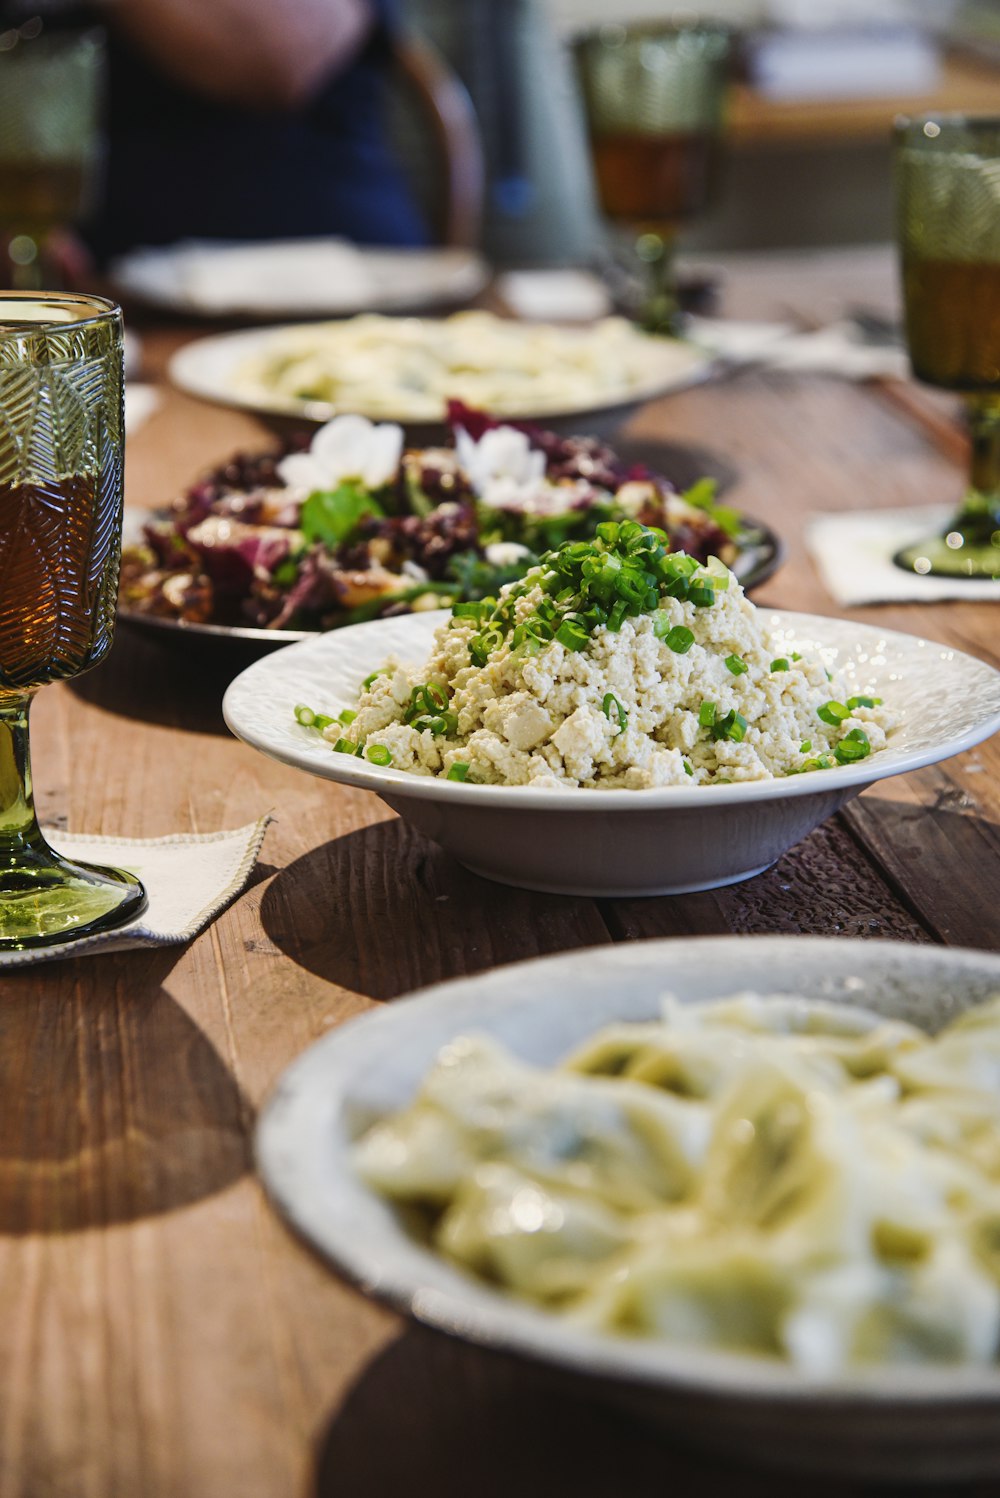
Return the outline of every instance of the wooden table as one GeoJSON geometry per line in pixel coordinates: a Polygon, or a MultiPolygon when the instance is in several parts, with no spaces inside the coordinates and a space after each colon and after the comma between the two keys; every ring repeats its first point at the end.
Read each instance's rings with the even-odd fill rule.
{"type": "MultiPolygon", "coordinates": [[[[805,1489],[664,1443],[561,1378],[502,1361],[405,1325],[332,1276],[271,1213],[252,1171],[254,1113],[286,1064],[329,1027],[419,985],[556,950],[646,937],[735,932],[803,932],[999,947],[1000,738],[946,765],[878,785],[757,879],[725,890],[675,899],[596,901],[525,894],[473,878],[367,794],[322,783],[269,762],[227,735],[218,704],[233,663],[200,650],[171,653],[122,628],[110,662],[89,678],[42,692],[34,716],[36,786],[43,819],[78,829],[145,836],[236,827],[272,808],[276,817],[248,891],[190,947],[69,960],[3,977],[0,1048],[0,1496],[17,1498],[397,1498],[400,1492],[444,1498],[609,1498],[663,1495],[789,1498],[805,1489]]],[[[810,511],[954,500],[962,484],[962,448],[950,403],[822,378],[753,373],[674,396],[643,412],[634,433],[708,449],[737,470],[732,499],[788,538],[787,563],[758,595],[759,602],[833,614],[801,542],[810,511]]],[[[134,505],[161,502],[205,464],[264,437],[254,421],[166,392],[163,406],[131,444],[127,494],[134,505]]],[[[924,634],[998,663],[997,606],[961,603],[859,610],[859,619],[924,634]]],[[[746,315],[787,300],[792,279],[774,269],[730,282],[729,305],[746,315]]],[[[855,300],[885,299],[890,282],[883,260],[847,275],[855,300]]],[[[147,331],[147,362],[154,373],[182,331],[147,331]]],[[[809,305],[818,305],[831,273],[814,266],[809,305]]],[[[845,1487],[815,1480],[811,1498],[843,1498],[845,1487]]]]}

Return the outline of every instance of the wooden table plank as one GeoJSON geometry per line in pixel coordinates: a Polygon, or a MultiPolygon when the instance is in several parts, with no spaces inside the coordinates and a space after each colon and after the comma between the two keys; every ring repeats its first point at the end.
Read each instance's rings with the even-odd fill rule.
{"type": "MultiPolygon", "coordinates": [[[[661,1492],[665,1474],[687,1495],[789,1498],[801,1485],[726,1468],[723,1457],[692,1456],[591,1402],[577,1386],[409,1329],[330,1275],[272,1214],[251,1172],[250,1142],[255,1113],[284,1066],[327,1028],[420,984],[544,952],[663,934],[811,930],[1000,946],[996,917],[1000,760],[995,744],[865,795],[753,882],[676,900],[591,902],[507,890],[470,876],[366,794],[314,780],[258,756],[225,733],[218,704],[237,656],[171,652],[123,628],[109,663],[89,677],[42,692],[34,712],[36,786],[42,814],[61,825],[146,836],[235,826],[275,812],[251,888],[188,948],[67,960],[0,979],[0,1252],[0,1498],[160,1498],[379,1495],[432,1478],[436,1493],[556,1493],[567,1479],[578,1496],[661,1492]]],[[[634,435],[717,450],[739,472],[730,498],[788,537],[788,562],[757,597],[774,606],[835,614],[802,547],[803,522],[811,511],[951,499],[960,487],[961,452],[923,423],[920,401],[899,403],[836,381],[755,374],[680,394],[645,411],[634,435]]],[[[167,392],[162,409],[129,445],[129,502],[162,504],[202,467],[268,438],[254,420],[167,392]]],[[[857,616],[997,658],[994,606],[949,605],[858,610],[857,616]]],[[[148,368],[155,375],[184,330],[147,337],[148,368]]]]}

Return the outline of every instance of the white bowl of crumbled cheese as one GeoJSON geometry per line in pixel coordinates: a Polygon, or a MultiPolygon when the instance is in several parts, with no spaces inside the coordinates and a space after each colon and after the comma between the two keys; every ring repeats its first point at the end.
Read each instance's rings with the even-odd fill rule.
{"type": "Polygon", "coordinates": [[[230,686],[224,714],[233,732],[263,753],[322,777],[371,790],[475,873],[509,884],[560,893],[624,896],[682,893],[717,887],[758,874],[854,795],[877,780],[933,763],[970,748],[1000,728],[1000,673],[981,660],[925,640],[847,621],[756,609],[723,564],[628,549],[644,543],[639,528],[608,529],[609,542],[561,549],[493,601],[358,625],[290,647],[255,663],[230,686]]]}

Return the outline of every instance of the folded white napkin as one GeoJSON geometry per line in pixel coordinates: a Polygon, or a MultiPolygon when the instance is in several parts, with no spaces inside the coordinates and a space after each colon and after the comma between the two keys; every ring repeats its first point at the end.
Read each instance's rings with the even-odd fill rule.
{"type": "Polygon", "coordinates": [[[373,295],[373,284],[362,253],[347,242],[332,240],[313,241],[307,240],[242,245],[230,248],[193,248],[178,256],[177,273],[181,287],[191,304],[211,313],[238,306],[263,304],[292,310],[308,310],[330,298],[332,287],[339,298],[352,305],[360,305],[373,295]]]}
{"type": "Polygon", "coordinates": [[[501,299],[515,316],[529,320],[588,321],[606,316],[611,309],[611,301],[607,288],[598,276],[583,270],[549,268],[536,270],[506,272],[497,279],[496,290],[501,299]]]}
{"type": "Polygon", "coordinates": [[[160,391],[154,386],[130,381],[125,384],[125,424],[127,437],[133,435],[149,420],[161,403],[162,397],[160,391]]]}
{"type": "Polygon", "coordinates": [[[956,507],[921,507],[902,509],[843,513],[817,516],[806,527],[806,543],[828,591],[838,604],[846,606],[901,601],[931,602],[956,599],[1000,601],[1000,581],[922,576],[895,566],[891,558],[899,549],[943,530],[956,507]]]}
{"type": "Polygon", "coordinates": [[[234,830],[210,834],[188,834],[149,839],[108,838],[62,832],[47,833],[51,846],[67,858],[124,869],[140,878],[148,895],[148,909],[133,922],[111,931],[81,937],[77,940],[21,950],[0,952],[0,969],[100,952],[178,944],[191,940],[242,890],[256,861],[271,816],[234,830]]]}
{"type": "Polygon", "coordinates": [[[866,342],[853,322],[839,322],[813,332],[797,332],[788,324],[748,322],[725,319],[691,318],[688,323],[687,335],[707,351],[736,365],[751,364],[794,371],[830,374],[850,379],[908,378],[909,362],[905,351],[897,345],[866,342]]]}

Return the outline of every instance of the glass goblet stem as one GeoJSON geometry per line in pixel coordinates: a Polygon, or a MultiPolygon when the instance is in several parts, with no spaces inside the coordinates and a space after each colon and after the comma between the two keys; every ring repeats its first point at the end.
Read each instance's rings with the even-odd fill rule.
{"type": "Polygon", "coordinates": [[[644,268],[645,286],[639,320],[644,329],[651,333],[675,335],[681,331],[681,323],[676,281],[675,256],[676,237],[672,231],[660,229],[655,230],[645,229],[636,242],[636,251],[644,268]]]}
{"type": "Polygon", "coordinates": [[[970,486],[957,519],[956,529],[974,544],[988,544],[993,534],[1000,529],[1000,396],[993,394],[967,396],[968,423],[971,443],[970,486]]]}
{"type": "Polygon", "coordinates": [[[17,949],[70,940],[82,931],[95,932],[115,927],[140,914],[146,905],[145,892],[136,878],[125,871],[72,862],[60,856],[47,843],[38,824],[33,803],[28,720],[31,695],[0,697],[0,933],[0,949],[17,949]]]}
{"type": "Polygon", "coordinates": [[[34,811],[31,776],[28,719],[30,696],[0,700],[0,868],[22,863],[25,856],[45,844],[34,811]]]}

